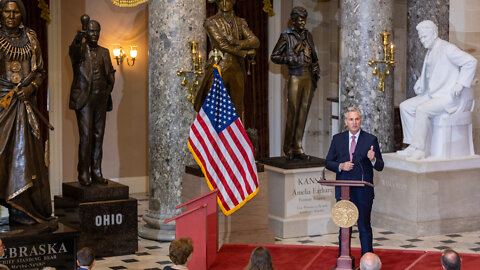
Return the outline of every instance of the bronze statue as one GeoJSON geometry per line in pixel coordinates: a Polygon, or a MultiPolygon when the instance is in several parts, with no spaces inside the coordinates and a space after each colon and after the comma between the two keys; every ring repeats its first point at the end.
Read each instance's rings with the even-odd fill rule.
{"type": "MultiPolygon", "coordinates": [[[[219,10],[217,14],[206,19],[204,25],[213,49],[217,49],[224,55],[218,64],[221,70],[224,83],[239,116],[242,117],[243,109],[245,66],[244,57],[255,57],[255,49],[259,47],[259,40],[248,27],[247,22],[243,19],[235,16],[233,9],[236,0],[209,0],[209,2],[215,2],[219,10]]],[[[213,67],[214,61],[212,56],[208,61],[205,76],[196,95],[194,106],[196,111],[200,111],[204,101],[213,82],[213,67]]]]}
{"type": "Polygon", "coordinates": [[[286,64],[289,71],[289,75],[287,101],[287,116],[283,149],[285,155],[288,160],[299,159],[303,160],[311,158],[303,152],[302,142],[308,113],[319,76],[319,69],[318,60],[315,47],[311,33],[305,29],[306,19],[308,14],[304,7],[294,7],[291,12],[291,20],[293,24],[292,28],[283,32],[280,37],[272,53],[271,58],[272,62],[279,64],[286,64]]]}
{"type": "Polygon", "coordinates": [[[24,25],[26,18],[25,8],[21,0],[1,0],[0,5],[1,16],[0,39],[0,104],[0,157],[0,202],[9,209],[9,219],[10,225],[33,225],[38,223],[52,227],[56,227],[56,220],[52,215],[52,211],[49,182],[46,165],[44,159],[44,147],[40,136],[38,111],[36,107],[36,96],[38,87],[42,83],[45,76],[41,51],[35,32],[24,25]]]}
{"type": "Polygon", "coordinates": [[[102,150],[106,116],[106,112],[112,110],[112,103],[111,92],[113,88],[115,79],[115,71],[112,65],[108,49],[98,45],[98,41],[101,28],[98,22],[89,18],[87,14],[81,17],[82,25],[82,30],[78,31],[69,49],[69,53],[72,64],[74,76],[71,88],[69,108],[75,110],[76,114],[80,140],[79,144],[78,163],[77,169],[78,173],[78,180],[81,185],[90,186],[92,181],[107,184],[108,180],[103,177],[101,166],[102,160],[102,150]]]}

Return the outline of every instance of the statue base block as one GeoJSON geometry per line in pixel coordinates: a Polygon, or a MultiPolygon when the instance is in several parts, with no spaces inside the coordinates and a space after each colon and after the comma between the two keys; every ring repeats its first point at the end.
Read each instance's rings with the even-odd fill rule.
{"type": "Polygon", "coordinates": [[[116,182],[108,180],[108,184],[104,184],[93,182],[92,186],[83,186],[76,182],[67,182],[62,184],[62,193],[64,197],[68,197],[79,201],[80,202],[89,202],[109,200],[125,199],[129,197],[129,190],[128,186],[120,184],[116,182]]]}
{"type": "Polygon", "coordinates": [[[478,185],[478,177],[480,173],[480,155],[463,158],[446,160],[431,160],[409,161],[395,154],[383,154],[385,164],[384,171],[375,174],[375,196],[372,214],[372,225],[378,227],[415,237],[475,231],[480,230],[480,209],[477,204],[480,199],[480,185],[478,185]]]}
{"type": "Polygon", "coordinates": [[[59,222],[58,229],[53,232],[47,232],[39,233],[35,231],[35,226],[11,226],[5,225],[0,228],[0,237],[5,247],[5,253],[4,257],[0,258],[0,264],[6,265],[11,269],[39,270],[46,266],[54,267],[57,269],[76,269],[76,239],[78,236],[78,231],[59,222]]]}
{"type": "Polygon", "coordinates": [[[102,196],[99,194],[94,196],[103,200],[91,201],[92,196],[86,196],[80,195],[75,197],[63,196],[54,196],[55,215],[58,216],[60,221],[78,230],[80,234],[77,244],[78,248],[87,246],[95,250],[96,255],[104,257],[131,254],[135,253],[138,248],[138,231],[137,200],[133,198],[128,198],[128,187],[120,184],[109,181],[109,185],[96,184],[89,187],[76,186],[71,183],[63,183],[64,191],[66,186],[74,191],[75,189],[84,191],[83,194],[91,194],[100,193],[106,190],[107,186],[110,186],[108,192],[102,196]],[[127,192],[121,196],[118,196],[126,189],[127,192]],[[80,198],[87,201],[78,200],[80,198]]]}
{"type": "MultiPolygon", "coordinates": [[[[275,236],[282,238],[287,238],[309,236],[338,232],[338,228],[331,219],[331,208],[335,202],[334,191],[334,187],[321,186],[317,181],[321,179],[322,172],[324,168],[323,164],[317,167],[311,167],[309,162],[304,162],[302,169],[302,162],[295,161],[296,169],[287,169],[277,166],[265,165],[265,171],[267,172],[268,186],[268,208],[269,228],[274,232],[275,236]]],[[[268,161],[264,164],[273,164],[268,161]]],[[[335,176],[329,173],[329,177],[335,176]]]]}

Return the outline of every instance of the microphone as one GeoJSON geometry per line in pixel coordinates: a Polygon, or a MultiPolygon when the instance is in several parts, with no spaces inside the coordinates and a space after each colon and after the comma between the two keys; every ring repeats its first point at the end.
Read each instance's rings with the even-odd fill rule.
{"type": "Polygon", "coordinates": [[[326,180],[325,175],[325,173],[326,165],[325,165],[322,171],[321,180],[326,180]]]}
{"type": "MultiPolygon", "coordinates": [[[[357,160],[357,162],[353,162],[354,164],[358,164],[360,166],[362,173],[361,180],[364,181],[364,170],[362,165],[360,161],[361,160],[357,160]]],[[[356,153],[352,153],[352,161],[354,160],[356,155],[354,154],[356,153]]]]}

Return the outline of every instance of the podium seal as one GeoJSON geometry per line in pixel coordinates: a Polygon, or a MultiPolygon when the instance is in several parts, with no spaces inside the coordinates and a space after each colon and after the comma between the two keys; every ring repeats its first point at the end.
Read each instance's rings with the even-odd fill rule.
{"type": "Polygon", "coordinates": [[[333,220],[336,225],[342,228],[347,228],[351,227],[355,224],[358,219],[359,214],[358,211],[357,207],[350,201],[346,200],[340,200],[333,206],[331,211],[332,217],[333,220]]]}

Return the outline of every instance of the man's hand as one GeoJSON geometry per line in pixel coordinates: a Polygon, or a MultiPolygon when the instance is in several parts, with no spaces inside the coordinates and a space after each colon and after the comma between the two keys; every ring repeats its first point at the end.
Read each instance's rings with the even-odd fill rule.
{"type": "Polygon", "coordinates": [[[19,89],[16,93],[17,97],[21,100],[24,101],[28,99],[34,92],[35,91],[35,87],[31,84],[27,85],[29,86],[25,86],[19,89]]]}
{"type": "Polygon", "coordinates": [[[367,154],[367,156],[371,162],[375,162],[376,158],[375,157],[375,153],[373,149],[373,144],[367,154]]]}
{"type": "Polygon", "coordinates": [[[462,85],[457,83],[452,89],[451,94],[453,98],[457,98],[460,97],[461,93],[463,89],[463,86],[462,85]]]}
{"type": "Polygon", "coordinates": [[[340,169],[344,171],[349,171],[353,169],[354,165],[355,164],[349,161],[345,162],[340,164],[340,169]]]}

